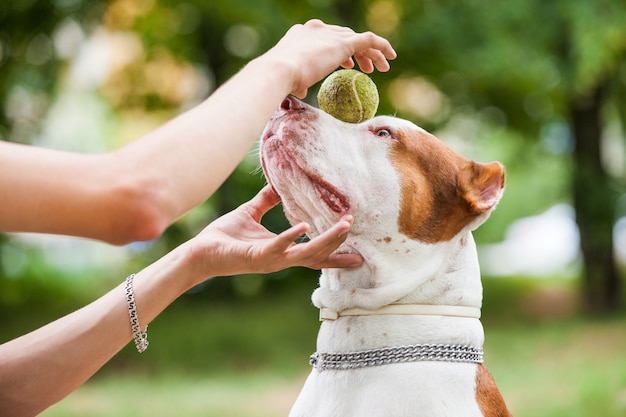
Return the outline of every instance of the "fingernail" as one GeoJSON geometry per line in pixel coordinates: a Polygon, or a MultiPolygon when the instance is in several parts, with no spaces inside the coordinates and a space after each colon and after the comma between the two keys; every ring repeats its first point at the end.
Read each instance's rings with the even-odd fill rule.
{"type": "Polygon", "coordinates": [[[354,219],[352,215],[346,215],[342,217],[341,220],[346,221],[351,224],[353,223],[354,219]]]}

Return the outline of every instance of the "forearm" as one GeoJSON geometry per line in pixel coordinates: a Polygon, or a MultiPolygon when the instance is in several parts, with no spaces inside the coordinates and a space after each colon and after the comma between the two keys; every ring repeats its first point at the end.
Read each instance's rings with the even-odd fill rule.
{"type": "Polygon", "coordinates": [[[221,185],[250,150],[270,117],[290,90],[286,68],[265,55],[251,62],[218,89],[204,102],[141,138],[118,150],[119,157],[145,170],[151,170],[154,176],[160,178],[166,192],[161,196],[172,205],[170,215],[173,219],[183,214],[203,201],[221,185]]]}
{"type": "Polygon", "coordinates": [[[202,103],[150,133],[113,152],[99,155],[80,154],[0,142],[0,165],[5,170],[0,179],[0,231],[56,233],[97,239],[117,244],[155,238],[172,222],[205,200],[220,186],[250,149],[267,121],[289,89],[284,68],[265,56],[250,63],[202,103]]]}
{"type": "Polygon", "coordinates": [[[382,71],[390,69],[387,60],[396,56],[388,41],[371,33],[358,34],[347,28],[324,24],[316,19],[301,25],[294,25],[274,47],[251,62],[217,90],[204,102],[143,137],[113,152],[101,156],[79,155],[45,150],[33,151],[31,156],[21,148],[0,143],[0,166],[4,167],[0,180],[0,199],[7,204],[0,205],[0,231],[31,231],[66,234],[99,239],[118,244],[155,238],[173,221],[206,199],[220,186],[250,149],[267,121],[285,96],[291,93],[303,98],[308,88],[341,65],[353,66],[353,56],[363,71],[371,73],[375,67],[382,71]]]}
{"type": "MultiPolygon", "coordinates": [[[[0,408],[2,416],[26,416],[35,415],[64,397],[90,377],[131,340],[132,336],[123,284],[92,303],[35,331],[0,346],[0,408]]],[[[176,251],[138,273],[135,277],[133,285],[138,314],[142,329],[175,299],[189,287],[189,274],[181,261],[180,252],[176,251]]]]}

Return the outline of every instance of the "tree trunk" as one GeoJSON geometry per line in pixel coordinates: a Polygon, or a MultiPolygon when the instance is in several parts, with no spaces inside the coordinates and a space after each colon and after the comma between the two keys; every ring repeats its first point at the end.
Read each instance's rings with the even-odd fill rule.
{"type": "Polygon", "coordinates": [[[580,233],[582,255],[584,260],[583,297],[588,311],[595,313],[606,313],[615,311],[619,308],[621,284],[613,252],[613,230],[616,195],[609,185],[609,178],[602,166],[601,157],[601,140],[602,124],[600,115],[606,92],[606,85],[602,84],[596,87],[588,97],[576,97],[570,103],[570,123],[575,141],[573,186],[576,220],[580,233]]]}

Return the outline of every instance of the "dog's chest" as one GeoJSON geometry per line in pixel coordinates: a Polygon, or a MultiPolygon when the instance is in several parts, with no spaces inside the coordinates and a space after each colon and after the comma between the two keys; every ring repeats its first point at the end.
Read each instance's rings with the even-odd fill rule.
{"type": "Polygon", "coordinates": [[[433,363],[423,362],[417,363],[392,365],[354,370],[349,372],[335,371],[312,372],[308,378],[302,391],[291,412],[289,417],[352,417],[372,416],[383,417],[414,416],[442,417],[447,416],[484,417],[476,398],[476,381],[477,365],[467,364],[433,363]]]}

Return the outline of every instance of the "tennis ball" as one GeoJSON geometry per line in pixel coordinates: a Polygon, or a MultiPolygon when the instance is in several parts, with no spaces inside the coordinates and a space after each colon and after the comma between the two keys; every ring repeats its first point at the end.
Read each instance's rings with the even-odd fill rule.
{"type": "Polygon", "coordinates": [[[372,118],[376,113],[379,102],[379,97],[377,88],[373,81],[365,74],[359,71],[351,69],[342,69],[330,74],[323,82],[318,92],[317,96],[319,108],[325,112],[342,121],[352,123],[359,123],[372,118]]]}

